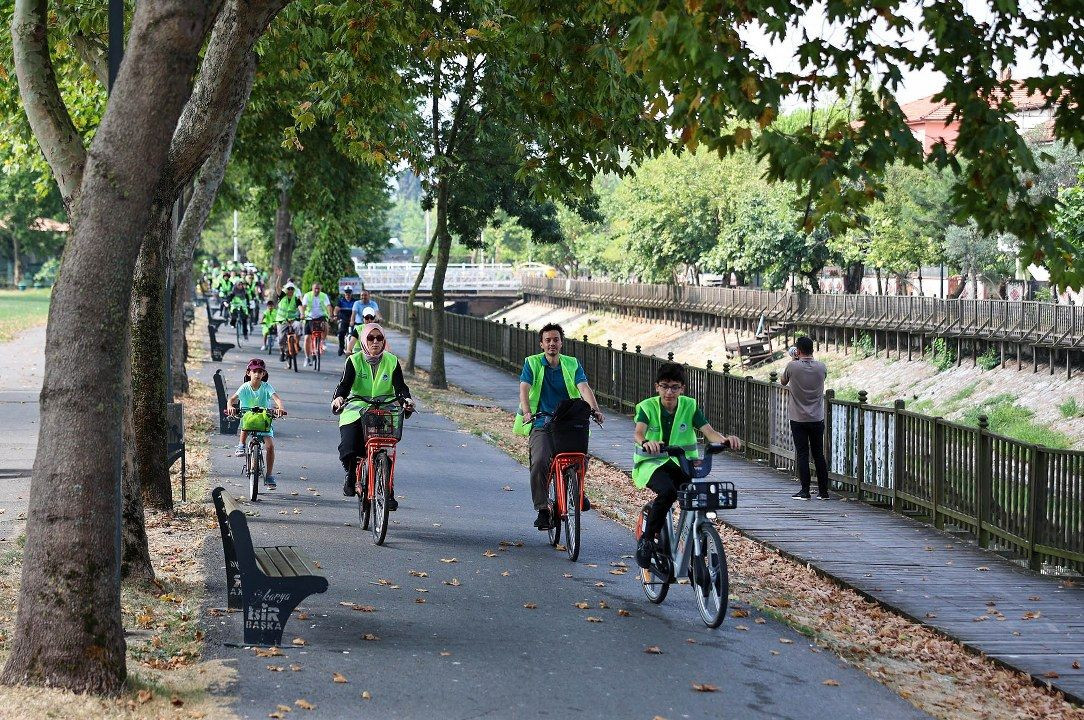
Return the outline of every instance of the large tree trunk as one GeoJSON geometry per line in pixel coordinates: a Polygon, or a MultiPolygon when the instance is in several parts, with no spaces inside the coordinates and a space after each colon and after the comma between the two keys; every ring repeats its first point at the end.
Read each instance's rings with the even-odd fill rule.
{"type": "Polygon", "coordinates": [[[171,243],[173,228],[171,208],[162,211],[145,237],[137,261],[134,275],[131,308],[133,421],[139,432],[135,434],[134,460],[136,476],[143,491],[147,507],[168,511],[173,509],[172,490],[167,459],[168,427],[167,404],[173,400],[167,394],[165,327],[164,314],[167,310],[165,292],[168,263],[165,254],[171,243]]]}
{"type": "Polygon", "coordinates": [[[452,238],[447,226],[448,181],[443,177],[438,181],[437,204],[437,221],[435,234],[437,238],[437,254],[431,293],[433,309],[431,362],[430,367],[430,386],[441,389],[447,388],[447,383],[444,359],[444,325],[445,321],[444,292],[444,282],[449,261],[452,238]]]}
{"type": "Polygon", "coordinates": [[[862,280],[864,276],[865,268],[863,263],[859,262],[855,262],[849,264],[846,268],[844,276],[844,293],[851,294],[859,294],[861,291],[862,280]]]}
{"type": "Polygon", "coordinates": [[[418,310],[416,304],[416,297],[428,265],[432,257],[437,240],[437,236],[434,232],[428,243],[420,268],[407,299],[409,332],[409,343],[407,361],[405,371],[410,374],[415,371],[417,343],[419,331],[419,323],[418,310]]]}
{"type": "Polygon", "coordinates": [[[279,204],[276,215],[271,281],[271,292],[276,295],[281,289],[291,272],[292,257],[296,242],[296,237],[292,225],[292,214],[289,206],[290,198],[290,185],[284,185],[280,191],[279,204]]]}
{"type": "Polygon", "coordinates": [[[13,268],[13,285],[17,287],[20,282],[22,274],[21,268],[19,240],[17,232],[12,232],[13,268]]]}
{"type": "MultiPolygon", "coordinates": [[[[136,444],[131,387],[130,383],[124,394],[124,406],[122,426],[124,452],[122,472],[122,494],[123,498],[121,575],[123,579],[137,583],[154,581],[154,572],[149,553],[149,548],[145,525],[143,496],[136,465],[136,444]]],[[[132,340],[129,334],[124,350],[124,374],[130,377],[132,340]]]]}
{"type": "MultiPolygon", "coordinates": [[[[40,429],[27,513],[26,543],[12,648],[0,679],[7,684],[40,684],[81,692],[115,694],[126,678],[125,647],[120,605],[121,424],[125,378],[116,340],[127,336],[134,263],[147,228],[177,121],[188,98],[199,50],[214,9],[209,3],[186,0],[142,0],[135,6],[126,58],[87,158],[70,238],[50,306],[45,353],[45,374],[40,400],[40,429]]],[[[40,24],[39,44],[46,40],[45,0],[19,0],[19,8],[40,24]]],[[[27,92],[42,80],[17,63],[21,90],[27,92]]],[[[51,140],[34,130],[44,147],[51,140]]],[[[56,176],[65,172],[49,160],[56,176]]]]}

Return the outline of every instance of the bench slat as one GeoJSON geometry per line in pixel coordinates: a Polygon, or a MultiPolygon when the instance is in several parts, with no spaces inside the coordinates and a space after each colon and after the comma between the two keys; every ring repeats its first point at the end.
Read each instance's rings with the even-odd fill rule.
{"type": "Polygon", "coordinates": [[[292,546],[281,546],[277,548],[286,560],[298,575],[311,575],[324,576],[324,572],[316,565],[316,561],[299,548],[292,546]]]}
{"type": "Polygon", "coordinates": [[[261,547],[253,547],[254,553],[261,571],[269,577],[290,577],[295,575],[282,561],[281,557],[275,550],[275,548],[261,547]]]}

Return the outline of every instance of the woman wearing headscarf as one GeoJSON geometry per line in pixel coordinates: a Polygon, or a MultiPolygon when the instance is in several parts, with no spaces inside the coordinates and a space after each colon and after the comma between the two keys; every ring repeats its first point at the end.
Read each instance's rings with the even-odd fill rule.
{"type": "MultiPolygon", "coordinates": [[[[372,322],[363,325],[359,334],[362,351],[350,355],[346,363],[343,375],[335,391],[332,408],[335,413],[342,409],[339,422],[340,435],[339,454],[346,473],[343,489],[344,495],[353,497],[356,493],[354,484],[359,456],[364,453],[365,437],[361,416],[368,404],[356,400],[346,404],[348,396],[381,397],[400,396],[404,398],[403,405],[407,415],[413,411],[414,406],[397,357],[388,351],[385,332],[379,324],[372,322]]],[[[390,496],[388,510],[397,510],[397,501],[390,496]]]]}

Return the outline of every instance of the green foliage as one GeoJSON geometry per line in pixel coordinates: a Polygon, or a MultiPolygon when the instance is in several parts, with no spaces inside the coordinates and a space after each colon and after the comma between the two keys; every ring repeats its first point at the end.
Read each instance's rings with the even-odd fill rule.
{"type": "Polygon", "coordinates": [[[1034,413],[1030,410],[1017,406],[1013,394],[1002,394],[989,399],[978,406],[970,409],[963,415],[962,423],[977,427],[979,415],[984,415],[988,417],[989,430],[994,433],[1029,443],[1057,449],[1064,449],[1070,446],[1069,438],[1062,433],[1033,422],[1034,413]]]}
{"type": "Polygon", "coordinates": [[[972,396],[978,387],[978,382],[974,382],[969,384],[953,395],[950,399],[950,403],[958,403],[972,396]]]}
{"type": "Polygon", "coordinates": [[[319,237],[316,241],[304,271],[302,287],[305,291],[309,290],[314,282],[319,282],[324,290],[333,300],[337,293],[338,282],[341,277],[354,275],[354,268],[350,255],[350,250],[339,234],[329,232],[319,237]]]}
{"type": "Polygon", "coordinates": [[[1058,406],[1059,411],[1064,418],[1069,419],[1084,416],[1084,409],[1075,397],[1070,397],[1058,406]]]}
{"type": "Polygon", "coordinates": [[[872,336],[867,333],[863,333],[855,343],[855,351],[863,356],[867,358],[875,354],[872,336]]]}
{"type": "Polygon", "coordinates": [[[854,402],[858,402],[859,398],[859,392],[858,388],[848,387],[840,388],[835,390],[835,399],[843,401],[854,402]]]}
{"type": "Polygon", "coordinates": [[[977,289],[974,284],[980,278],[994,281],[1011,276],[1014,268],[1014,255],[1011,250],[1019,244],[1015,238],[1002,234],[984,234],[974,221],[965,226],[951,226],[947,229],[945,239],[945,256],[950,265],[957,269],[966,278],[970,278],[972,283],[971,295],[976,297],[977,289]]]}
{"type": "Polygon", "coordinates": [[[59,257],[51,257],[45,261],[33,277],[35,283],[45,287],[50,287],[55,283],[60,267],[60,261],[59,257]]]}
{"type": "Polygon", "coordinates": [[[940,373],[952,367],[956,361],[956,357],[955,353],[949,346],[947,342],[944,338],[936,338],[931,345],[927,352],[927,360],[936,367],[940,373]]]}
{"type": "Polygon", "coordinates": [[[1000,366],[1001,362],[1000,354],[996,348],[991,347],[987,351],[977,358],[977,364],[985,371],[992,370],[1000,366]]]}
{"type": "Polygon", "coordinates": [[[1035,299],[1039,301],[1049,302],[1053,302],[1055,298],[1053,290],[1050,286],[1044,286],[1039,288],[1035,292],[1035,299]]]}

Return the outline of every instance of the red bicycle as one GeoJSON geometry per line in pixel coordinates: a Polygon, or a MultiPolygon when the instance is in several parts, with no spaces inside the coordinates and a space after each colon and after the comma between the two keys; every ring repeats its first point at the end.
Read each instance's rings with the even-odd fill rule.
{"type": "MultiPolygon", "coordinates": [[[[558,452],[552,459],[548,477],[548,502],[551,521],[548,531],[548,538],[551,546],[556,547],[560,544],[563,526],[566,552],[570,561],[577,561],[581,547],[581,514],[584,503],[584,490],[587,465],[587,456],[585,452],[558,452]]],[[[539,412],[535,416],[553,417],[553,413],[539,412]]]]}
{"type": "Polygon", "coordinates": [[[369,404],[362,414],[366,438],[366,451],[364,460],[358,460],[355,485],[358,501],[359,520],[362,530],[371,528],[374,544],[382,545],[386,537],[389,514],[389,500],[394,494],[394,473],[397,444],[401,438],[403,421],[406,414],[402,405],[405,399],[402,395],[384,399],[350,395],[343,406],[355,400],[369,404]]]}
{"type": "Polygon", "coordinates": [[[325,347],[325,339],[327,332],[326,318],[320,318],[312,318],[310,322],[311,331],[306,338],[306,351],[312,360],[313,371],[320,372],[321,360],[325,347]]]}

